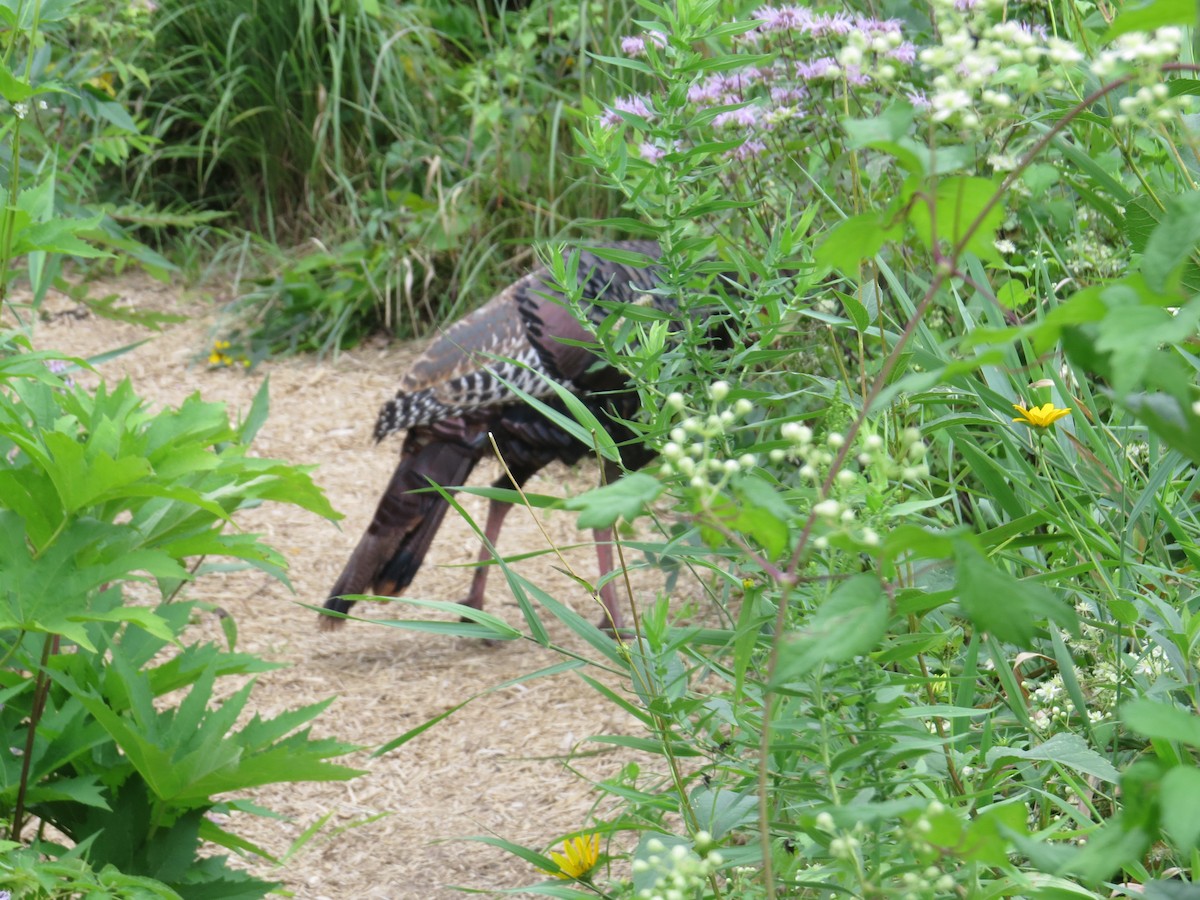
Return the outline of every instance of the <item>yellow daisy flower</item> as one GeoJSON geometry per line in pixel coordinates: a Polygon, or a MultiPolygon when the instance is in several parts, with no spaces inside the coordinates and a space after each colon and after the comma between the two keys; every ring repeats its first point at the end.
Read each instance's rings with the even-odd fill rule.
{"type": "Polygon", "coordinates": [[[598,860],[600,841],[599,834],[593,833],[589,835],[579,835],[563,842],[563,852],[550,851],[549,856],[558,867],[557,871],[544,870],[548,874],[564,880],[580,880],[594,868],[598,860]]]}
{"type": "Polygon", "coordinates": [[[1013,408],[1019,412],[1020,416],[1013,419],[1012,422],[1020,422],[1039,429],[1047,429],[1057,421],[1071,413],[1071,408],[1055,408],[1053,403],[1047,403],[1039,407],[1027,408],[1022,405],[1014,404],[1013,408]]]}

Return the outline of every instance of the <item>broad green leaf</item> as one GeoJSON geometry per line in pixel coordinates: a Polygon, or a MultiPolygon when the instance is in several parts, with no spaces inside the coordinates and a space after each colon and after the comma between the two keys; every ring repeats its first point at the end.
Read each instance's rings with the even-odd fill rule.
{"type": "Polygon", "coordinates": [[[1058,733],[1037,746],[1027,749],[1008,747],[995,747],[987,753],[989,766],[998,760],[1012,757],[1052,762],[1112,784],[1119,782],[1120,774],[1106,758],[1088,746],[1081,736],[1071,733],[1058,733]]]}
{"type": "Polygon", "coordinates": [[[915,202],[909,212],[909,218],[923,243],[933,249],[935,241],[943,241],[972,253],[984,261],[1001,262],[994,244],[997,231],[1004,220],[1005,208],[1001,201],[987,207],[999,188],[999,182],[994,179],[971,176],[955,176],[939,179],[931,213],[928,202],[915,202]]]}
{"type": "Polygon", "coordinates": [[[1181,853],[1190,854],[1200,845],[1200,815],[1196,815],[1200,807],[1200,771],[1191,765],[1173,766],[1162,779],[1161,802],[1163,827],[1181,853]]]}
{"type": "Polygon", "coordinates": [[[879,581],[874,575],[861,574],[852,577],[838,586],[827,600],[823,601],[799,633],[791,634],[782,646],[772,685],[779,686],[801,679],[824,664],[844,662],[874,650],[886,632],[888,617],[888,600],[879,581]]]}
{"type": "Polygon", "coordinates": [[[566,500],[564,505],[567,509],[579,510],[578,525],[582,528],[609,528],[622,518],[631,522],[643,513],[647,505],[654,501],[663,491],[663,486],[654,476],[644,473],[632,473],[624,476],[613,484],[603,486],[566,500]]]}
{"type": "Polygon", "coordinates": [[[814,252],[814,259],[817,263],[849,273],[855,271],[861,261],[875,257],[886,241],[898,238],[902,233],[901,228],[882,213],[876,212],[852,216],[835,225],[814,252]]]}
{"type": "Polygon", "coordinates": [[[1077,630],[1077,620],[1073,609],[1042,585],[1030,580],[1019,580],[985,557],[966,541],[958,541],[955,551],[956,572],[960,606],[978,630],[990,632],[1001,640],[1021,646],[1029,646],[1033,640],[1039,622],[1047,619],[1073,632],[1077,630]]]}
{"type": "Polygon", "coordinates": [[[1151,290],[1162,292],[1166,291],[1168,282],[1185,260],[1196,255],[1200,242],[1200,192],[1194,191],[1179,195],[1169,200],[1160,220],[1151,233],[1143,252],[1141,270],[1151,290]]]}
{"type": "Polygon", "coordinates": [[[1200,748],[1200,717],[1180,708],[1145,698],[1139,698],[1122,705],[1120,709],[1120,717],[1131,730],[1147,738],[1183,743],[1192,747],[1200,748]]]}
{"type": "Polygon", "coordinates": [[[1124,34],[1138,31],[1149,32],[1161,27],[1172,25],[1195,26],[1197,18],[1196,4],[1191,0],[1151,0],[1147,3],[1133,8],[1125,6],[1103,37],[1102,42],[1107,43],[1124,34]]]}
{"type": "Polygon", "coordinates": [[[757,808],[757,796],[753,791],[739,792],[726,789],[699,785],[690,796],[691,807],[696,814],[698,827],[708,832],[714,840],[719,840],[730,831],[747,823],[754,818],[757,808]]]}

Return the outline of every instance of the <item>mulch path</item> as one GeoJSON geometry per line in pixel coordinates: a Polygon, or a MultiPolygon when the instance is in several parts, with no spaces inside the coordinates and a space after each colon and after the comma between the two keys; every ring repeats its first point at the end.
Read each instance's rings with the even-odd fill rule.
{"type": "MultiPolygon", "coordinates": [[[[543,849],[558,836],[586,826],[599,797],[588,781],[613,777],[634,757],[625,750],[587,741],[593,734],[638,733],[636,723],[597,697],[574,673],[538,679],[484,696],[390,754],[372,760],[368,752],[482,690],[560,661],[564,657],[524,640],[494,645],[355,622],[330,635],[317,632],[314,613],[298,603],[320,604],[366,524],[395,463],[398,439],[374,447],[370,436],[376,412],[416,352],[413,346],[375,342],[330,361],[304,357],[267,362],[252,372],[209,367],[204,360],[212,340],[213,300],[181,297],[178,290],[137,276],[91,287],[93,295],[117,294],[130,307],[183,312],[192,318],[156,334],[132,325],[73,314],[71,301],[52,297],[35,335],[38,346],[87,357],[150,338],[135,349],[97,368],[107,381],[129,376],[140,395],[155,405],[178,404],[191,393],[227,404],[233,417],[245,412],[263,379],[270,378],[271,414],[254,445],[259,455],[315,467],[313,476],[345,518],[339,526],[292,507],[271,503],[240,518],[242,528],[260,533],[288,558],[293,591],[257,571],[205,575],[186,589],[189,597],[218,604],[238,621],[240,648],[289,666],[259,676],[251,710],[268,716],[336,694],[337,700],[317,721],[314,732],[368,748],[345,760],[368,774],[346,783],[283,785],[255,792],[253,800],[286,816],[282,821],[247,817],[232,828],[279,856],[313,823],[332,813],[322,831],[278,868],[250,861],[255,873],[279,879],[297,898],[432,898],[461,896],[454,884],[492,893],[538,882],[543,876],[503,850],[461,838],[488,834],[543,849]]],[[[474,560],[479,544],[468,526],[451,512],[410,595],[453,601],[465,595],[472,570],[456,567],[474,560]]],[[[593,602],[548,553],[516,564],[519,572],[590,618],[599,618],[593,602]]],[[[559,547],[580,545],[566,556],[584,577],[595,577],[595,554],[568,512],[536,513],[559,547]]],[[[531,512],[514,510],[498,545],[507,555],[547,548],[531,512]]],[[[554,465],[527,486],[533,492],[578,493],[595,484],[595,465],[570,470],[554,465]]],[[[499,573],[494,573],[486,608],[520,628],[523,620],[499,573]]],[[[662,575],[645,569],[632,575],[640,602],[650,602],[663,588],[662,575]]],[[[551,620],[552,638],[586,654],[591,650],[551,620]]],[[[499,474],[494,462],[481,464],[471,483],[486,484],[499,474]]],[[[482,523],[485,501],[466,496],[467,511],[482,523]]],[[[200,622],[197,633],[219,639],[214,622],[200,622]]],[[[397,617],[420,618],[418,610],[401,609],[397,617]]]]}

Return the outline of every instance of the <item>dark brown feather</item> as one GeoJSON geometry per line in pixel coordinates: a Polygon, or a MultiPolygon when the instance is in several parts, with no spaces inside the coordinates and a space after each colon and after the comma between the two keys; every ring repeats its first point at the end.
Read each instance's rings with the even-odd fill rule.
{"type": "MultiPolygon", "coordinates": [[[[345,614],[354,603],[344,596],[371,593],[393,594],[406,588],[419,568],[449,507],[445,499],[434,491],[417,492],[433,483],[449,488],[462,485],[479,459],[492,451],[489,432],[518,485],[553,460],[573,463],[591,449],[526,404],[503,382],[514,383],[563,413],[565,406],[541,376],[549,377],[576,392],[619,443],[634,437],[620,422],[636,413],[636,398],[615,368],[592,371],[598,359],[584,347],[563,342],[587,342],[591,336],[550,285],[547,271],[540,269],[510,285],[481,308],[448,328],[418,359],[402,380],[397,395],[382,408],[375,430],[377,440],[403,427],[409,429],[396,469],[367,530],[329,594],[325,609],[345,614]],[[513,365],[495,357],[515,359],[524,365],[513,365]]],[[[610,264],[589,252],[581,253],[580,273],[585,277],[585,312],[594,322],[606,315],[592,301],[635,303],[657,284],[657,269],[610,264]]],[[[627,453],[627,467],[637,468],[651,457],[639,444],[627,453]]],[[[617,245],[657,258],[658,246],[647,241],[617,245]]],[[[326,630],[344,620],[323,614],[320,625],[326,630]]],[[[504,477],[495,484],[507,487],[504,477]]]]}

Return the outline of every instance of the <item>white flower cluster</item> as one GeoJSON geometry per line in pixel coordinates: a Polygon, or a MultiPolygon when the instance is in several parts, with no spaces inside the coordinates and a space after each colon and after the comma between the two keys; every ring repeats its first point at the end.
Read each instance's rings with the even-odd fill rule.
{"type": "Polygon", "coordinates": [[[1163,27],[1149,34],[1142,32],[1127,33],[1118,37],[1095,57],[1091,66],[1092,72],[1103,81],[1127,73],[1137,74],[1143,83],[1155,81],[1160,77],[1160,68],[1163,63],[1179,60],[1183,37],[1183,29],[1176,27],[1163,27]]]}
{"type": "MultiPolygon", "coordinates": [[[[708,850],[703,857],[682,844],[674,845],[668,853],[663,842],[655,838],[646,843],[651,855],[645,859],[634,860],[632,867],[634,873],[657,872],[658,876],[653,886],[639,891],[636,896],[641,900],[684,900],[695,895],[698,889],[703,888],[710,875],[724,862],[719,851],[708,850]]],[[[697,848],[703,850],[711,844],[711,836],[700,831],[695,837],[694,843],[697,848]]]]}
{"type": "MultiPolygon", "coordinates": [[[[1055,675],[1033,688],[1028,682],[1021,685],[1030,697],[1031,718],[1035,726],[1041,731],[1046,731],[1056,724],[1067,724],[1073,708],[1069,703],[1061,677],[1055,675]]],[[[1108,705],[1094,698],[1087,714],[1090,724],[1096,724],[1105,720],[1108,716],[1104,708],[1108,705]]]]}
{"type": "MultiPolygon", "coordinates": [[[[730,429],[746,417],[753,408],[752,402],[742,397],[731,405],[724,405],[731,387],[725,381],[716,381],[709,387],[708,394],[713,409],[706,417],[688,416],[668,434],[670,439],[659,451],[666,462],[662,468],[663,475],[668,477],[677,472],[689,481],[693,488],[714,493],[726,484],[728,479],[739,472],[751,470],[758,465],[758,459],[751,453],[740,454],[735,458],[725,456],[725,437],[730,429]]],[[[683,410],[685,400],[681,394],[673,393],[666,400],[668,407],[676,411],[683,410]]]]}
{"type": "Polygon", "coordinates": [[[922,49],[918,58],[931,78],[932,93],[927,98],[933,121],[954,124],[969,129],[976,128],[990,112],[1005,115],[1022,97],[1046,88],[1061,89],[1085,57],[1073,43],[1047,34],[1044,29],[1010,19],[998,21],[1005,4],[996,0],[936,0],[934,7],[941,43],[922,49]]]}
{"type": "Polygon", "coordinates": [[[1135,91],[1121,98],[1117,104],[1119,111],[1112,117],[1113,125],[1120,128],[1127,127],[1142,127],[1170,121],[1189,110],[1192,104],[1192,96],[1183,94],[1171,99],[1168,86],[1160,81],[1153,84],[1143,85],[1135,91]]]}
{"type": "Polygon", "coordinates": [[[956,886],[956,881],[953,875],[943,871],[935,866],[929,866],[921,872],[907,871],[899,878],[905,892],[902,896],[905,900],[934,895],[944,895],[953,893],[956,886]]]}

